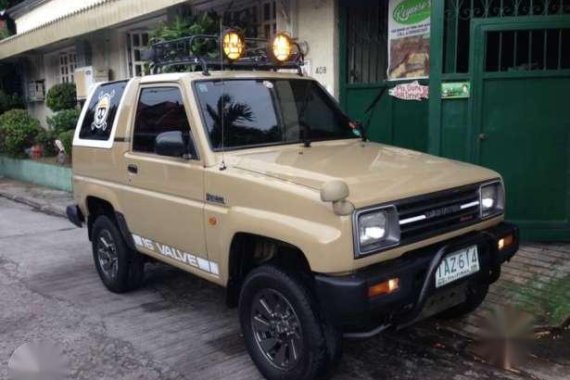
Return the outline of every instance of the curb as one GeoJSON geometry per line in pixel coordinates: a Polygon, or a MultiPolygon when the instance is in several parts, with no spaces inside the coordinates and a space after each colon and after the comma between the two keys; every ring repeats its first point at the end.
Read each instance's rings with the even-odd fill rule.
{"type": "Polygon", "coordinates": [[[66,214],[65,209],[53,205],[46,202],[42,202],[30,197],[22,196],[6,192],[0,190],[0,196],[18,203],[24,204],[44,213],[49,214],[55,216],[66,218],[66,214]]]}

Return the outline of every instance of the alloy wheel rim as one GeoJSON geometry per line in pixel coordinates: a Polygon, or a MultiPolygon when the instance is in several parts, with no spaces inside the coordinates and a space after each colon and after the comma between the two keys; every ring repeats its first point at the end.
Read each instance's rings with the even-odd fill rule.
{"type": "Polygon", "coordinates": [[[97,255],[100,267],[105,276],[110,279],[114,279],[117,277],[118,269],[118,256],[116,246],[113,238],[111,234],[108,230],[102,230],[98,237],[97,244],[97,255]]]}
{"type": "Polygon", "coordinates": [[[298,317],[290,303],[282,293],[272,289],[265,289],[258,292],[253,301],[251,313],[251,322],[254,338],[260,351],[268,362],[275,367],[281,370],[286,370],[294,367],[301,357],[303,346],[303,339],[300,322],[298,317]]]}

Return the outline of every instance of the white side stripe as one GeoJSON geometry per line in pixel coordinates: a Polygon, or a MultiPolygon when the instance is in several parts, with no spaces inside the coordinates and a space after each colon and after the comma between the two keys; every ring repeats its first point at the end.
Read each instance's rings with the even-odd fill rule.
{"type": "Polygon", "coordinates": [[[219,276],[219,268],[218,264],[197,256],[154,241],[138,235],[132,234],[133,240],[137,246],[148,250],[169,258],[183,263],[187,265],[201,270],[210,273],[215,276],[219,276]]]}

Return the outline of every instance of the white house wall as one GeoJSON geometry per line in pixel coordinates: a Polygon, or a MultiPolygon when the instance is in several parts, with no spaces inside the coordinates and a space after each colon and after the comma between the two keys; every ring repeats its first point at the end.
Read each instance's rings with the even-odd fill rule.
{"type": "Polygon", "coordinates": [[[297,0],[295,9],[296,15],[295,30],[293,32],[299,39],[308,43],[308,53],[306,57],[310,75],[316,79],[328,89],[330,93],[337,97],[339,93],[338,79],[339,71],[338,54],[339,50],[337,5],[335,0],[297,0]]]}

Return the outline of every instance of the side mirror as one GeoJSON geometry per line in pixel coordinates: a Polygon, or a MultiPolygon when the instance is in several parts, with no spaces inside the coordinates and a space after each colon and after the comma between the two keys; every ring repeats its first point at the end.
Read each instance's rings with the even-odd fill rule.
{"type": "Polygon", "coordinates": [[[332,202],[333,210],[335,214],[343,216],[349,215],[355,210],[354,205],[350,202],[345,200],[349,195],[349,190],[348,186],[344,181],[338,180],[333,180],[325,183],[322,187],[320,191],[321,200],[324,202],[332,202]]]}
{"type": "Polygon", "coordinates": [[[177,157],[183,157],[188,154],[188,147],[182,132],[180,131],[171,131],[160,133],[155,139],[155,153],[162,156],[177,157]]]}

